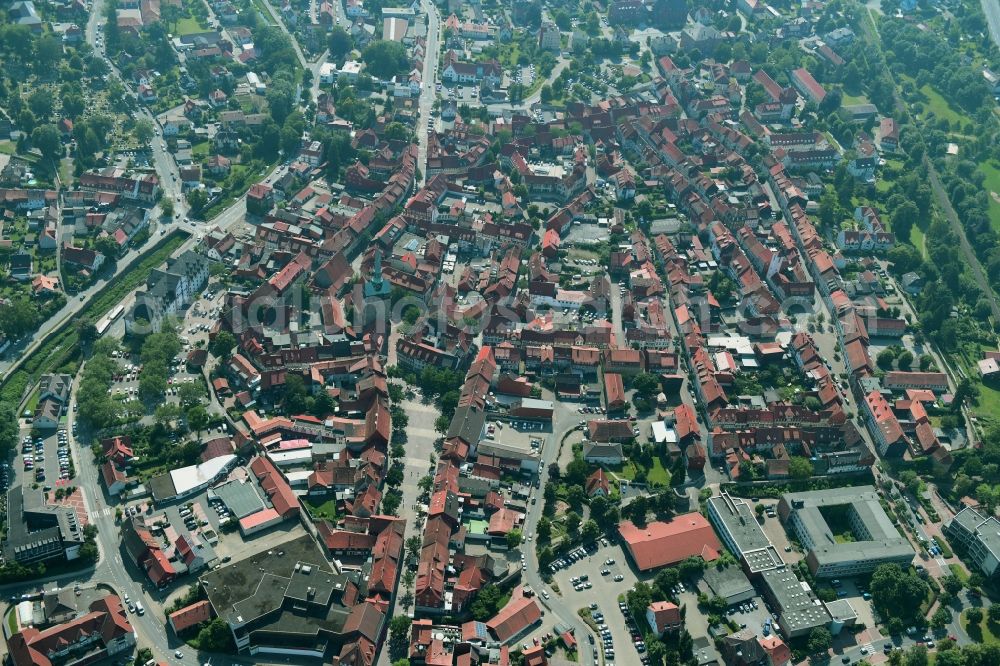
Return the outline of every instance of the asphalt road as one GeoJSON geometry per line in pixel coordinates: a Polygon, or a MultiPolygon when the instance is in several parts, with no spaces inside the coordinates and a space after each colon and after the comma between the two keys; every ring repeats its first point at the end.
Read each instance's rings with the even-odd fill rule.
{"type": "Polygon", "coordinates": [[[418,185],[422,186],[427,179],[426,168],[428,152],[429,132],[428,127],[436,93],[436,87],[439,53],[440,27],[440,17],[438,8],[429,0],[423,0],[421,7],[427,17],[427,45],[425,51],[424,67],[422,75],[422,82],[419,105],[418,134],[419,138],[418,149],[418,163],[422,177],[418,185]]]}
{"type": "MultiPolygon", "coordinates": [[[[535,551],[534,535],[538,521],[541,517],[544,503],[541,489],[535,489],[532,496],[538,498],[534,505],[529,503],[523,531],[525,536],[532,534],[533,540],[524,544],[527,566],[522,580],[539,595],[538,600],[548,614],[553,613],[557,616],[557,621],[575,629],[575,637],[580,645],[589,648],[586,637],[591,631],[582,621],[567,599],[553,592],[542,579],[539,572],[540,568],[535,551]],[[549,600],[539,596],[544,589],[549,592],[549,600]]],[[[542,449],[539,476],[543,486],[547,479],[547,467],[559,458],[559,445],[565,434],[577,426],[581,416],[567,403],[556,401],[550,437],[542,449]]],[[[581,663],[586,666],[594,662],[591,651],[582,647],[578,653],[581,663]]],[[[548,391],[543,391],[543,398],[549,400],[555,399],[548,391]]]]}

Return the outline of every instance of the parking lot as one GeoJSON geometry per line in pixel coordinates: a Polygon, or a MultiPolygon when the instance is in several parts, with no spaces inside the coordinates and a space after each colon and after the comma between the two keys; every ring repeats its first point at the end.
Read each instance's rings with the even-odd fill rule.
{"type": "Polygon", "coordinates": [[[636,637],[641,637],[646,632],[633,624],[628,616],[623,622],[623,613],[618,604],[618,596],[632,587],[638,580],[626,561],[622,548],[603,539],[587,552],[580,547],[561,560],[567,563],[554,572],[553,579],[561,594],[569,605],[576,609],[589,609],[599,631],[598,643],[594,647],[603,650],[606,661],[620,661],[624,663],[634,663],[639,657],[636,637]]]}
{"type": "Polygon", "coordinates": [[[22,483],[38,483],[45,491],[67,486],[75,475],[74,460],[68,444],[68,436],[64,426],[46,435],[37,433],[33,436],[28,428],[22,429],[21,448],[21,459],[22,483]]]}
{"type": "MultiPolygon", "coordinates": [[[[804,554],[794,548],[780,519],[768,513],[764,516],[761,528],[771,542],[779,551],[783,560],[787,564],[795,564],[803,558],[804,554]]],[[[774,508],[778,504],[776,500],[763,499],[760,503],[764,504],[769,510],[774,508]]]]}

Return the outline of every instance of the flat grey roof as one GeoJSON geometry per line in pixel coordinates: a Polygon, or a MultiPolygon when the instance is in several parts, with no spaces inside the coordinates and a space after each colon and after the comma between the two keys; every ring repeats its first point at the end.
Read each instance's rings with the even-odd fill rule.
{"type": "Polygon", "coordinates": [[[913,558],[914,551],[908,540],[902,537],[880,504],[876,489],[872,486],[858,486],[785,494],[782,498],[788,505],[813,544],[812,550],[819,565],[870,560],[913,558]],[[868,538],[851,542],[838,542],[821,511],[824,507],[849,506],[855,517],[868,533],[868,538]]]}
{"type": "Polygon", "coordinates": [[[229,623],[240,625],[257,621],[256,631],[313,635],[321,631],[337,634],[341,631],[351,610],[338,601],[348,582],[358,585],[363,595],[368,588],[363,573],[338,574],[330,566],[310,535],[304,535],[203,575],[201,582],[216,613],[229,623]],[[313,610],[307,613],[295,611],[295,607],[305,604],[313,610]],[[281,610],[264,621],[265,615],[281,610]]]}
{"type": "Polygon", "coordinates": [[[826,608],[813,593],[807,584],[800,581],[794,571],[786,568],[780,568],[761,572],[762,583],[767,587],[780,610],[782,626],[790,633],[796,633],[805,629],[828,624],[831,618],[826,608]]]}
{"type": "Polygon", "coordinates": [[[727,493],[708,499],[710,506],[710,517],[715,517],[721,525],[716,524],[716,528],[726,531],[739,548],[737,555],[743,557],[753,572],[760,571],[782,565],[783,561],[780,555],[761,528],[754,512],[747,501],[742,498],[733,497],[727,493]]]}
{"type": "Polygon", "coordinates": [[[240,519],[264,509],[270,507],[270,503],[263,498],[252,474],[245,480],[233,480],[216,487],[214,491],[233,514],[240,519]]]}
{"type": "Polygon", "coordinates": [[[956,523],[962,528],[972,534],[995,556],[1000,560],[1000,521],[991,516],[986,517],[971,507],[965,507],[955,515],[951,522],[956,523]]]}
{"type": "Polygon", "coordinates": [[[753,586],[739,566],[729,566],[721,569],[710,565],[704,570],[704,578],[706,583],[715,595],[725,598],[736,596],[753,590],[753,586]]]}

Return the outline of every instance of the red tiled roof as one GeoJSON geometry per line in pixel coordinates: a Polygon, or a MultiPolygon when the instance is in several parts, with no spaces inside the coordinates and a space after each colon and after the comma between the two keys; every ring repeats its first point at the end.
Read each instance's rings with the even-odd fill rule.
{"type": "Polygon", "coordinates": [[[202,600],[174,612],[169,615],[169,620],[175,631],[179,633],[187,629],[207,621],[211,619],[211,604],[206,600],[202,600]]]}
{"type": "Polygon", "coordinates": [[[541,619],[541,611],[533,597],[519,596],[510,600],[495,616],[486,623],[487,627],[499,642],[505,643],[518,635],[541,619]]]}
{"type": "Polygon", "coordinates": [[[288,483],[274,465],[270,459],[258,456],[250,464],[251,469],[260,482],[261,486],[267,493],[275,509],[282,517],[287,518],[298,512],[299,508],[298,500],[288,483]]]}
{"type": "Polygon", "coordinates": [[[630,521],[624,521],[619,524],[619,532],[638,568],[643,571],[678,563],[690,556],[700,556],[707,561],[712,561],[718,558],[722,546],[708,521],[699,513],[690,513],[677,516],[669,522],[652,522],[642,528],[637,527],[630,521]]]}

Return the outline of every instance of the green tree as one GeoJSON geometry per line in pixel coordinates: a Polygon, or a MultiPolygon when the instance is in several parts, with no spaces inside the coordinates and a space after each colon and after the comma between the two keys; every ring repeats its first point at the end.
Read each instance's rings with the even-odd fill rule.
{"type": "Polygon", "coordinates": [[[902,202],[892,213],[890,217],[891,229],[896,236],[905,240],[909,239],[913,224],[918,220],[920,213],[915,203],[907,200],[902,202]]]}
{"type": "Polygon", "coordinates": [[[536,532],[538,540],[543,542],[551,540],[551,533],[552,527],[550,519],[544,516],[539,519],[536,529],[536,532]]]}
{"type": "Polygon", "coordinates": [[[947,626],[952,620],[952,613],[946,606],[940,605],[934,614],[931,619],[931,626],[936,629],[940,630],[947,626]]]}
{"type": "Polygon", "coordinates": [[[135,121],[132,132],[141,145],[146,145],[153,139],[154,133],[153,122],[146,118],[140,118],[135,121]]]}
{"type": "Polygon", "coordinates": [[[941,579],[942,586],[950,595],[955,596],[963,589],[963,585],[960,579],[952,574],[941,579]]]}
{"type": "Polygon", "coordinates": [[[988,618],[991,623],[1000,623],[1000,603],[995,602],[990,605],[988,609],[988,618]]]}
{"type": "Polygon", "coordinates": [[[31,142],[34,147],[39,150],[45,159],[55,161],[62,158],[64,152],[59,131],[54,125],[47,124],[35,128],[31,134],[31,142]]]}
{"type": "Polygon", "coordinates": [[[634,377],[632,384],[633,389],[644,398],[649,399],[654,399],[660,390],[660,383],[657,377],[650,373],[642,373],[634,377]]]}
{"type": "Polygon", "coordinates": [[[505,536],[507,547],[510,549],[514,549],[521,545],[522,537],[522,532],[518,529],[511,529],[505,536]]]}
{"type": "Polygon", "coordinates": [[[385,494],[382,500],[381,506],[384,513],[390,515],[395,515],[401,501],[401,496],[399,492],[395,490],[391,490],[385,494]]]}
{"type": "Polygon", "coordinates": [[[198,217],[202,212],[208,201],[208,196],[204,189],[196,188],[187,193],[186,198],[189,205],[191,214],[198,217]]]}
{"type": "Polygon", "coordinates": [[[328,41],[328,47],[332,58],[338,60],[352,51],[354,47],[353,39],[349,33],[340,26],[335,26],[329,34],[328,41]]]}
{"type": "Polygon", "coordinates": [[[220,618],[216,618],[203,624],[198,632],[197,641],[200,650],[223,653],[231,652],[235,650],[235,644],[233,643],[232,634],[227,623],[220,618]]]}
{"type": "Polygon", "coordinates": [[[966,617],[968,624],[974,626],[980,624],[984,616],[982,609],[977,607],[971,607],[966,612],[966,617]]]}
{"type": "Polygon", "coordinates": [[[927,648],[923,645],[915,645],[908,650],[905,655],[905,666],[928,666],[929,660],[927,648]]]}
{"type": "Polygon", "coordinates": [[[488,584],[481,589],[470,609],[473,619],[480,621],[485,621],[493,617],[502,606],[503,598],[503,593],[499,587],[493,584],[488,584]]]}
{"type": "Polygon", "coordinates": [[[189,428],[199,434],[208,426],[209,420],[209,415],[203,406],[196,405],[187,410],[186,415],[187,424],[189,428]]]}
{"type": "Polygon", "coordinates": [[[814,655],[818,655],[826,653],[832,645],[832,637],[829,630],[824,627],[816,627],[810,632],[807,644],[807,649],[810,654],[814,655]]]}
{"type": "Polygon", "coordinates": [[[584,542],[592,542],[597,540],[600,535],[600,528],[595,520],[589,519],[583,525],[581,532],[581,537],[584,542]]]}
{"type": "Polygon", "coordinates": [[[576,512],[570,511],[566,516],[566,527],[569,534],[574,537],[578,534],[582,519],[576,512]]]}
{"type": "Polygon", "coordinates": [[[308,395],[302,375],[294,373],[290,373],[286,375],[283,400],[286,411],[291,414],[298,414],[308,411],[308,395]]]}
{"type": "Polygon", "coordinates": [[[209,346],[209,350],[213,356],[222,360],[228,359],[236,345],[237,341],[234,335],[227,331],[219,331],[209,346]]]}
{"type": "Polygon", "coordinates": [[[398,614],[393,616],[389,626],[389,650],[390,658],[394,660],[405,656],[409,643],[409,639],[411,620],[407,615],[402,614],[398,614]]]}
{"type": "Polygon", "coordinates": [[[879,352],[876,359],[878,367],[884,370],[889,370],[892,368],[896,358],[896,354],[894,350],[890,348],[886,348],[879,352]]]}
{"type": "Polygon", "coordinates": [[[789,474],[792,479],[805,479],[810,478],[813,474],[813,466],[809,459],[801,456],[791,456],[789,463],[789,474]]]}
{"type": "Polygon", "coordinates": [[[19,431],[17,419],[13,405],[5,403],[0,403],[0,453],[5,461],[9,457],[10,453],[16,446],[18,441],[19,431]]]}
{"type": "Polygon", "coordinates": [[[887,618],[897,618],[905,622],[915,618],[927,594],[927,583],[913,572],[904,570],[896,564],[885,564],[878,566],[873,574],[869,588],[874,606],[887,618]]]}
{"type": "Polygon", "coordinates": [[[188,383],[182,383],[177,390],[180,404],[186,408],[189,408],[195,405],[200,404],[205,396],[205,390],[200,380],[188,383]]]}
{"type": "Polygon", "coordinates": [[[46,89],[38,88],[28,96],[28,106],[35,117],[42,121],[47,120],[52,114],[54,107],[54,98],[46,89]]]}
{"type": "Polygon", "coordinates": [[[406,72],[409,64],[404,45],[396,41],[376,40],[363,50],[362,57],[369,72],[374,76],[384,80],[390,79],[395,76],[406,72]]]}

